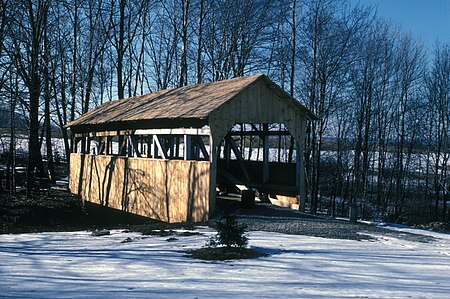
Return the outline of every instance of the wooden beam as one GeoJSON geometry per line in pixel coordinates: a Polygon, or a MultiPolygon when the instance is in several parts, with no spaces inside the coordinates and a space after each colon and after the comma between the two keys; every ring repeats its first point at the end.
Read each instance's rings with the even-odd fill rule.
{"type": "Polygon", "coordinates": [[[133,131],[129,130],[121,130],[117,131],[106,131],[98,132],[80,133],[76,133],[75,136],[78,137],[87,136],[92,138],[97,137],[117,136],[122,135],[128,135],[133,134],[133,131]]]}
{"type": "Polygon", "coordinates": [[[251,179],[246,167],[245,164],[244,160],[240,151],[234,140],[231,136],[228,135],[225,137],[234,153],[235,153],[238,162],[245,177],[247,181],[251,181],[251,179]]]}
{"type": "Polygon", "coordinates": [[[134,133],[136,135],[194,135],[209,136],[210,134],[210,129],[208,128],[203,128],[199,129],[193,128],[176,128],[174,129],[143,129],[135,130],[134,133]]]}
{"type": "Polygon", "coordinates": [[[207,160],[209,160],[209,154],[205,146],[202,138],[198,136],[197,136],[193,139],[195,139],[195,142],[199,148],[202,153],[204,158],[207,160]]]}
{"type": "Polygon", "coordinates": [[[81,133],[76,133],[75,136],[78,137],[85,137],[83,136],[96,137],[114,136],[121,135],[187,135],[185,134],[191,135],[210,136],[210,128],[162,128],[160,129],[148,129],[126,130],[102,131],[97,132],[81,133]]]}
{"type": "Polygon", "coordinates": [[[142,157],[141,152],[139,150],[137,137],[133,135],[132,135],[128,137],[130,146],[131,146],[131,151],[129,151],[129,156],[134,156],[134,153],[136,153],[137,157],[142,157]]]}
{"type": "Polygon", "coordinates": [[[241,181],[226,170],[221,168],[218,168],[218,174],[222,176],[237,188],[241,191],[244,190],[249,190],[250,188],[245,185],[243,185],[241,181]]]}
{"type": "Polygon", "coordinates": [[[162,141],[158,135],[153,135],[154,149],[155,151],[154,158],[157,158],[159,152],[161,152],[161,155],[162,159],[168,159],[168,155],[167,150],[164,146],[163,142],[162,141]]]}
{"type": "Polygon", "coordinates": [[[234,136],[258,136],[262,138],[267,135],[270,136],[291,136],[290,132],[288,131],[281,130],[273,131],[269,131],[265,132],[258,130],[259,131],[252,130],[254,131],[230,131],[229,135],[234,136]]]}
{"type": "Polygon", "coordinates": [[[131,122],[115,122],[101,123],[85,125],[75,125],[70,127],[70,130],[74,133],[101,132],[112,131],[116,131],[123,130],[125,126],[130,130],[150,129],[171,128],[198,128],[200,129],[208,125],[208,119],[206,118],[201,119],[191,118],[187,119],[179,118],[174,119],[172,118],[168,119],[160,118],[158,119],[151,119],[153,120],[143,119],[135,120],[131,122]]]}

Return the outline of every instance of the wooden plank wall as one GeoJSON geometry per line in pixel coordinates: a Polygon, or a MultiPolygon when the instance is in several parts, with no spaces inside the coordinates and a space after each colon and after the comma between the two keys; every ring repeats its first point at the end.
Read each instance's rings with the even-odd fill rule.
{"type": "Polygon", "coordinates": [[[79,195],[85,200],[132,213],[168,222],[199,222],[208,220],[209,208],[209,197],[210,163],[206,161],[191,161],[142,158],[128,158],[115,156],[89,155],[72,153],[70,160],[70,172],[69,187],[71,192],[79,195]]]}
{"type": "Polygon", "coordinates": [[[246,89],[232,100],[227,102],[210,114],[209,119],[211,132],[216,143],[218,145],[235,123],[241,123],[266,124],[273,123],[283,123],[298,143],[302,142],[304,137],[306,126],[306,117],[305,113],[295,109],[282,99],[262,81],[258,81],[257,83],[246,89]]]}

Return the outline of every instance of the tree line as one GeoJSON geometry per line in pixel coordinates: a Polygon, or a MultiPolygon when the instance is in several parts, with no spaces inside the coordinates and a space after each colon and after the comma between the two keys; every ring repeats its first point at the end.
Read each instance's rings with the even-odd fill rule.
{"type": "Polygon", "coordinates": [[[11,111],[9,163],[13,165],[15,150],[15,116],[18,112],[26,117],[29,142],[27,166],[27,186],[32,186],[35,176],[55,177],[54,155],[51,142],[52,126],[58,126],[63,139],[67,160],[72,146],[70,132],[63,126],[103,102],[191,84],[209,82],[263,72],[317,115],[320,121],[308,123],[304,154],[311,212],[327,211],[333,215],[347,215],[349,206],[359,210],[362,217],[399,219],[420,215],[422,220],[448,220],[449,181],[450,81],[450,44],[436,43],[432,51],[425,49],[421,42],[395,25],[377,16],[375,8],[361,5],[353,6],[341,0],[121,0],[0,0],[0,93],[2,108],[11,111]],[[46,162],[44,164],[40,148],[46,148],[46,162]]]}

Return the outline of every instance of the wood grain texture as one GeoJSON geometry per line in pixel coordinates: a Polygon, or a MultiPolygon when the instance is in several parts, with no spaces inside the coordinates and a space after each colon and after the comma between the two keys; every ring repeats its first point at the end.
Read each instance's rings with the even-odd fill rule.
{"type": "Polygon", "coordinates": [[[69,188],[72,193],[80,195],[83,199],[109,207],[167,222],[181,222],[186,221],[199,222],[208,220],[209,206],[209,197],[210,163],[203,161],[190,161],[141,158],[129,158],[114,156],[99,156],[78,154],[72,153],[71,158],[69,188]]]}

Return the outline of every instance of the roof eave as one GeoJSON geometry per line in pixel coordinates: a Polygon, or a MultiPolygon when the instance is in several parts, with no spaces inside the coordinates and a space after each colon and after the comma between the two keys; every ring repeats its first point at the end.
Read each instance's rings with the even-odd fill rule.
{"type": "Polygon", "coordinates": [[[74,133],[88,133],[92,132],[115,131],[145,129],[173,128],[200,128],[208,124],[207,119],[205,118],[162,118],[160,119],[143,120],[129,121],[121,121],[104,123],[92,124],[80,124],[69,126],[70,130],[74,133]]]}

